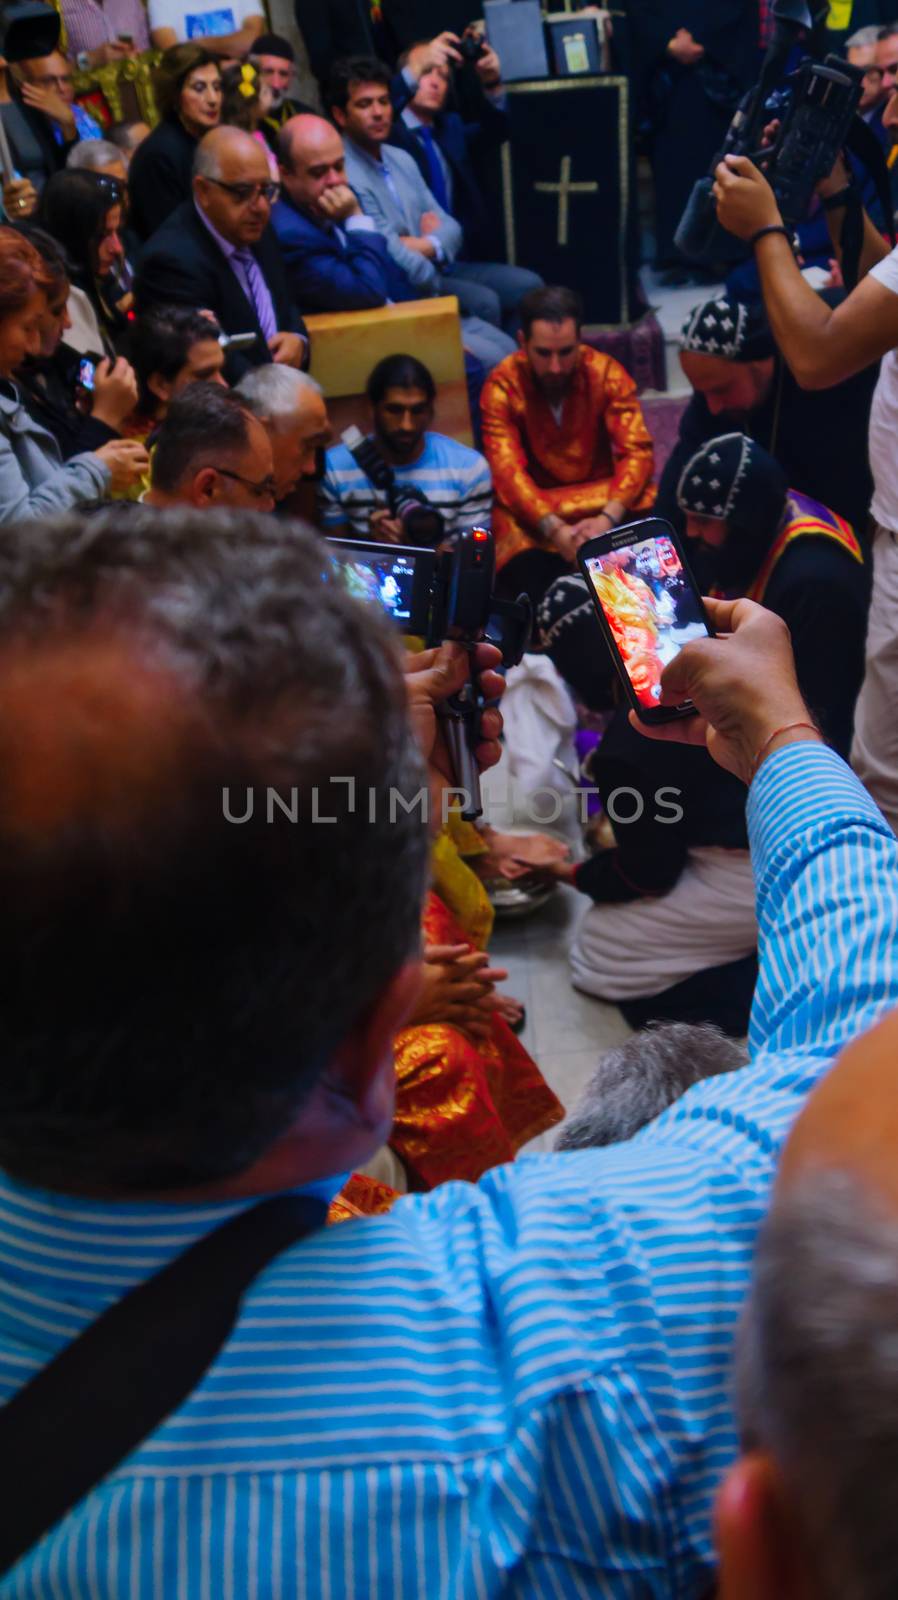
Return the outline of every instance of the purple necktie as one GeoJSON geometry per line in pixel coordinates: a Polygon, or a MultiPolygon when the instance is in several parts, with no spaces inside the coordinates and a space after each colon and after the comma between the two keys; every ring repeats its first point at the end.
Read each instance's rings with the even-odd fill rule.
{"type": "Polygon", "coordinates": [[[233,251],[232,260],[241,270],[249,297],[254,307],[263,336],[267,342],[278,330],[272,298],[263,274],[251,251],[233,251]]]}

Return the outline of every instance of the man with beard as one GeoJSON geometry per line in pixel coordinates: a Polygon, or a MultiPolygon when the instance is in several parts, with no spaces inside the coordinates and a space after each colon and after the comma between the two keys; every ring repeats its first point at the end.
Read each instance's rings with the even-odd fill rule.
{"type": "Polygon", "coordinates": [[[864,540],[873,488],[867,445],[870,411],[879,368],[875,362],[831,389],[810,391],[800,388],[776,347],[762,307],[719,298],[697,305],[683,328],[680,363],[694,393],[681,421],[678,441],[660,479],[656,510],[683,531],[684,523],[677,502],[677,490],[686,462],[703,444],[729,428],[745,432],[781,463],[791,487],[821,502],[849,522],[859,538],[864,540]]]}
{"type": "MultiPolygon", "coordinates": [[[[589,772],[614,829],[615,845],[574,867],[551,869],[592,899],[570,952],[574,986],[616,1004],[634,1028],[652,1021],[713,1022],[735,1037],[745,1033],[756,978],[754,900],[745,826],[744,794],[701,748],[643,740],[623,708],[615,711],[589,772]]],[[[790,487],[783,469],[748,436],[733,433],[709,441],[685,465],[678,488],[678,507],[686,520],[690,560],[703,593],[749,597],[781,616],[789,626],[802,693],[826,739],[844,757],[850,748],[854,705],[863,676],[868,580],[862,547],[845,520],[790,487]]],[[[591,602],[583,578],[566,577],[549,589],[539,613],[541,643],[579,698],[596,710],[607,709],[612,697],[610,661],[602,674],[591,602]]]]}
{"type": "Polygon", "coordinates": [[[569,569],[581,544],[653,505],[653,449],[632,378],[616,360],[581,343],[583,312],[579,295],[564,287],[545,287],[528,292],[520,302],[519,350],[495,368],[483,390],[481,408],[484,449],[491,468],[497,501],[493,519],[501,592],[514,596],[525,590],[537,604],[552,581],[569,569]]]}

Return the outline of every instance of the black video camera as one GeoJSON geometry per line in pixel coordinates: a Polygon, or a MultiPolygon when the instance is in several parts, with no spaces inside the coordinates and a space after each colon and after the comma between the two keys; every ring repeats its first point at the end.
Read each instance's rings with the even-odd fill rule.
{"type": "Polygon", "coordinates": [[[819,21],[804,0],[773,0],[774,35],[758,81],[735,114],[723,148],[715,157],[710,176],[696,182],[674,240],[679,250],[688,260],[705,264],[733,264],[746,258],[750,249],[719,225],[713,191],[715,167],[728,154],[748,156],[765,174],[774,191],[785,225],[792,230],[807,219],[817,185],[832,170],[854,124],[862,92],[863,71],[830,54],[822,63],[805,57],[795,72],[787,76],[785,70],[793,45],[819,21]],[[774,144],[762,148],[763,128],[775,119],[781,124],[774,144]]]}
{"type": "Polygon", "coordinates": [[[11,4],[0,4],[0,53],[6,61],[13,63],[32,58],[44,57],[57,49],[61,25],[59,13],[50,5],[43,4],[38,0],[12,0],[11,4]]]}
{"type": "Polygon", "coordinates": [[[386,495],[390,515],[402,524],[404,539],[413,545],[426,545],[434,547],[442,541],[445,530],[445,521],[440,511],[429,502],[423,492],[414,485],[398,485],[392,468],[384,459],[373,441],[365,437],[357,427],[351,425],[340,437],[358,465],[372,483],[386,495]]]}
{"type": "MultiPolygon", "coordinates": [[[[499,647],[505,669],[517,665],[528,647],[532,628],[532,607],[526,595],[511,603],[494,595],[495,559],[493,536],[487,529],[472,528],[452,537],[451,546],[440,551],[339,539],[328,541],[342,565],[341,576],[350,593],[380,606],[404,633],[423,637],[429,647],[448,639],[472,648],[483,639],[499,647]]],[[[482,814],[479,775],[475,757],[483,703],[472,676],[461,691],[440,707],[458,786],[464,794],[461,816],[472,821],[482,814]]]]}
{"type": "Polygon", "coordinates": [[[486,52],[487,45],[480,33],[466,28],[456,47],[462,58],[462,62],[475,65],[486,52]]]}

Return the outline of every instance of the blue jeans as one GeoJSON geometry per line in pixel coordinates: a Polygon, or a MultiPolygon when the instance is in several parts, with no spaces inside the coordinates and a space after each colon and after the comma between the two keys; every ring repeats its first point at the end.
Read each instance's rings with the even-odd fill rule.
{"type": "Polygon", "coordinates": [[[515,342],[498,327],[475,316],[467,316],[463,314],[461,318],[461,333],[464,350],[476,358],[488,373],[517,348],[515,342]]]}
{"type": "Polygon", "coordinates": [[[518,326],[517,307],[524,293],[543,286],[543,279],[527,269],[502,263],[479,263],[457,261],[442,269],[445,291],[458,297],[462,316],[477,317],[514,335],[518,326]]]}

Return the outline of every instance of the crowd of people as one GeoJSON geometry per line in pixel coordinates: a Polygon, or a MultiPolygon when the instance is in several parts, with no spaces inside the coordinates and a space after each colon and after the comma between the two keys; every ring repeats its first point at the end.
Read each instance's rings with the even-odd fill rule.
{"type": "MultiPolygon", "coordinates": [[[[891,1529],[876,1520],[895,1443],[895,1186],[890,1107],[898,1037],[898,255],[861,173],[840,155],[797,243],[759,166],[728,155],[713,180],[719,220],[746,252],[725,288],[697,287],[678,353],[690,394],[662,466],[634,379],[587,323],[578,293],[493,257],[482,161],[509,132],[501,60],[476,28],[411,43],[391,60],[333,52],[316,107],[296,98],[293,51],[253,5],[65,0],[66,48],[0,67],[0,118],[15,165],[0,226],[0,1186],[0,1437],[15,1468],[0,1536],[0,1595],[19,1596],[682,1596],[728,1600],[877,1600],[898,1584],[891,1529]],[[583,898],[569,955],[571,986],[618,1008],[633,1031],[567,1107],[521,1039],[528,1018],[489,949],[497,907],[512,888],[536,904],[560,884],[583,898]],[[651,601],[686,552],[713,629],[658,665],[657,696],[692,716],[654,723],[628,708],[577,556],[591,540],[648,517],[664,519],[662,555],[609,553],[608,581],[651,601]],[[455,297],[472,423],[463,440],[441,428],[441,386],[408,335],[366,375],[367,431],[336,428],[314,367],[315,312],[375,313],[437,296],[455,297]],[[394,627],[415,557],[449,563],[471,528],[496,551],[492,619],[533,614],[525,651],[394,627]],[[592,805],[564,835],[468,817],[455,732],[473,691],[478,707],[469,759],[484,780],[523,759],[592,805]],[[159,123],[102,126],[75,98],[73,73],[157,48],[159,123]],[[865,207],[857,287],[842,281],[843,227],[857,197],[865,207]],[[568,718],[563,758],[542,694],[568,718]],[[812,288],[802,266],[817,251],[829,283],[812,288]]],[[[734,87],[756,72],[770,8],[632,0],[652,89],[658,264],[686,274],[671,239],[689,182],[707,165],[734,87]]],[[[898,27],[861,0],[830,19],[863,83],[862,115],[888,148],[898,124],[898,27]]]]}

